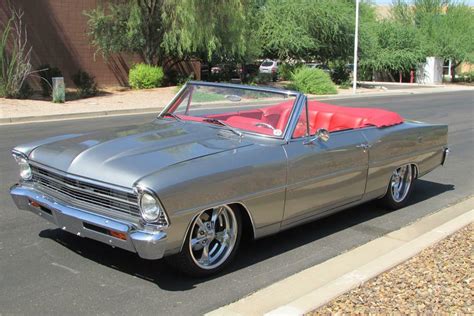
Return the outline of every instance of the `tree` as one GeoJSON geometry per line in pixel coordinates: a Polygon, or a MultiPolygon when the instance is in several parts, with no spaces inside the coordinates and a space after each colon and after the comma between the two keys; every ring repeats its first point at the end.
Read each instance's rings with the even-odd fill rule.
{"type": "Polygon", "coordinates": [[[351,53],[354,29],[354,9],[350,1],[315,0],[269,0],[262,8],[262,19],[259,31],[263,52],[265,56],[283,59],[317,59],[323,62],[335,59],[347,59],[351,53]]]}
{"type": "Polygon", "coordinates": [[[392,15],[393,19],[399,23],[413,27],[419,32],[422,39],[420,45],[425,56],[435,56],[453,60],[453,69],[452,74],[454,80],[455,77],[455,68],[464,61],[473,61],[474,55],[474,42],[471,37],[474,32],[474,11],[468,6],[463,3],[450,0],[416,0],[409,2],[402,0],[397,0],[393,2],[392,15]]]}
{"type": "Polygon", "coordinates": [[[88,26],[92,44],[106,56],[110,54],[119,52],[138,53],[147,64],[155,64],[162,65],[168,58],[183,59],[191,57],[202,57],[208,60],[214,53],[222,57],[242,57],[248,50],[248,42],[244,35],[247,24],[247,5],[252,0],[231,0],[217,1],[207,0],[135,0],[131,1],[122,0],[109,3],[107,10],[101,6],[84,14],[88,16],[88,26]]]}
{"type": "Polygon", "coordinates": [[[463,4],[458,4],[454,3],[447,6],[444,13],[424,16],[423,20],[420,21],[420,28],[425,40],[429,45],[427,48],[427,54],[441,57],[452,60],[452,79],[454,82],[455,76],[455,68],[465,61],[474,62],[474,42],[472,36],[474,33],[474,11],[469,7],[463,4]]]}
{"type": "Polygon", "coordinates": [[[401,73],[406,72],[415,67],[418,63],[422,61],[425,55],[423,53],[420,36],[417,30],[414,26],[406,25],[396,21],[382,21],[376,25],[377,40],[376,47],[372,52],[372,55],[367,57],[361,61],[361,67],[369,68],[375,71],[387,72],[396,71],[401,73]]]}

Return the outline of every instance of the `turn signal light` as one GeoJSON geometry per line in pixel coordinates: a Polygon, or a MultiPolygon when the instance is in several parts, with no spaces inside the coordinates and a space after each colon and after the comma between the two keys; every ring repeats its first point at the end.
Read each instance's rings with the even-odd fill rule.
{"type": "Polygon", "coordinates": [[[29,199],[29,204],[34,207],[40,207],[40,204],[34,201],[30,200],[29,199]]]}
{"type": "Polygon", "coordinates": [[[125,233],[114,231],[110,230],[109,233],[110,235],[114,237],[122,240],[126,240],[127,238],[125,233]]]}

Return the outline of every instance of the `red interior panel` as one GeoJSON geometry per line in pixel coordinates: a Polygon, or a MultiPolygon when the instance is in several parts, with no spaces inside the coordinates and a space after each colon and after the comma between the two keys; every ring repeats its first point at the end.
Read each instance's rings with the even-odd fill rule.
{"type": "MultiPolygon", "coordinates": [[[[343,130],[360,128],[369,126],[384,127],[399,124],[403,122],[403,118],[397,113],[381,109],[371,108],[357,108],[332,105],[315,101],[308,101],[308,107],[310,134],[314,135],[318,129],[323,128],[331,132],[343,130]]],[[[272,129],[260,126],[255,126],[259,123],[266,123],[283,132],[290,117],[293,101],[286,101],[277,105],[259,109],[249,110],[209,115],[205,117],[213,118],[225,121],[229,125],[245,130],[270,135],[275,135],[272,129]]],[[[306,132],[305,122],[300,120],[297,125],[293,137],[296,138],[304,136],[306,132]]],[[[202,121],[204,117],[198,117],[179,115],[183,120],[202,121]]]]}

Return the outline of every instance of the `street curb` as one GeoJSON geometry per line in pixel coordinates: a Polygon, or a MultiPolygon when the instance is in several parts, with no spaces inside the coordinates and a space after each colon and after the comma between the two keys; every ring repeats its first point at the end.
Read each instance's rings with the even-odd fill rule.
{"type": "Polygon", "coordinates": [[[24,123],[31,123],[49,121],[80,119],[93,118],[98,117],[111,116],[130,115],[134,115],[154,113],[158,115],[164,107],[159,107],[157,108],[149,108],[129,109],[113,110],[107,111],[85,112],[63,114],[59,114],[39,116],[12,117],[10,118],[0,118],[0,125],[10,125],[24,123]]]}
{"type": "MultiPolygon", "coordinates": [[[[164,107],[157,107],[155,108],[121,109],[119,110],[101,111],[58,114],[39,116],[9,117],[11,118],[0,118],[0,125],[10,125],[28,123],[33,123],[51,121],[94,118],[109,116],[132,115],[155,113],[158,115],[164,107]]],[[[335,95],[323,95],[321,96],[309,95],[307,99],[314,100],[321,100],[319,101],[358,98],[365,98],[391,96],[409,95],[418,94],[428,94],[443,93],[465,91],[474,91],[470,89],[462,89],[439,87],[439,91],[421,91],[424,89],[417,89],[417,91],[395,90],[384,92],[355,94],[335,95]]]]}
{"type": "Polygon", "coordinates": [[[465,200],[425,217],[414,223],[363,245],[296,274],[256,292],[236,302],[207,313],[208,316],[223,315],[253,315],[284,316],[302,315],[321,307],[337,297],[382,273],[406,261],[428,247],[438,242],[474,221],[474,196],[465,200]]]}

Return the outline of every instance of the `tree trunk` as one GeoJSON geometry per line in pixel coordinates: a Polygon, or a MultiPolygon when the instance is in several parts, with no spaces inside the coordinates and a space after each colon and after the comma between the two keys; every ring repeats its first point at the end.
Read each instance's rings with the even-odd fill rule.
{"type": "Polygon", "coordinates": [[[453,59],[452,65],[451,63],[452,67],[451,72],[451,82],[453,82],[454,83],[456,79],[455,78],[455,69],[463,62],[461,61],[456,63],[453,59]]]}

